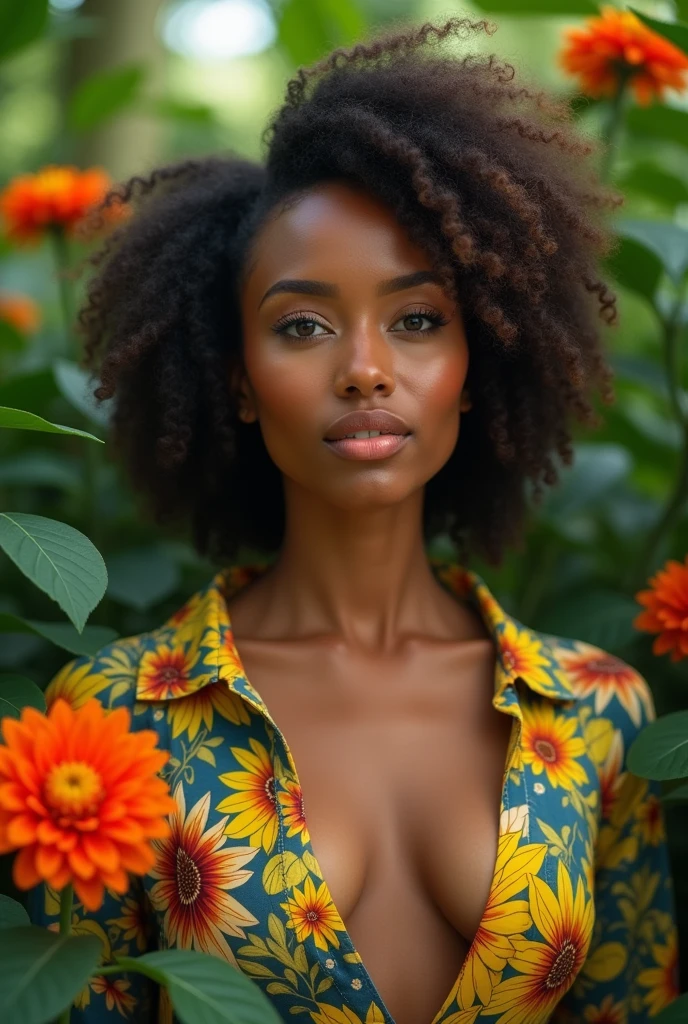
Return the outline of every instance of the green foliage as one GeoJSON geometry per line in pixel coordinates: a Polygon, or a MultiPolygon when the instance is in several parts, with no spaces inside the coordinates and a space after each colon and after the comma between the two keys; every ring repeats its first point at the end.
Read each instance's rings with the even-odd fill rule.
{"type": "Polygon", "coordinates": [[[5,58],[40,38],[46,26],[48,17],[48,0],[0,0],[0,58],[5,58]]]}
{"type": "Polygon", "coordinates": [[[20,718],[22,707],[29,706],[45,713],[46,707],[45,699],[41,689],[32,681],[22,676],[10,674],[0,674],[0,719],[7,717],[20,718]]]}
{"type": "Polygon", "coordinates": [[[30,920],[26,911],[22,904],[0,893],[0,929],[5,928],[12,928],[30,924],[30,920]]]}
{"type": "Polygon", "coordinates": [[[176,1014],[183,1024],[279,1024],[280,1019],[269,1000],[253,982],[226,961],[191,951],[160,950],[135,958],[117,958],[117,962],[123,969],[136,971],[167,987],[176,1014]]]}
{"type": "Polygon", "coordinates": [[[132,64],[114,70],[102,72],[91,77],[82,83],[72,97],[68,107],[68,121],[73,130],[81,132],[91,130],[130,106],[138,97],[145,78],[145,69],[142,65],[132,64]]]}
{"type": "Polygon", "coordinates": [[[658,1014],[653,1020],[657,1024],[684,1024],[688,1016],[688,994],[681,996],[668,1007],[658,1014]]]}
{"type": "Polygon", "coordinates": [[[101,956],[101,942],[95,935],[65,936],[34,926],[0,928],[0,962],[2,966],[2,987],[0,991],[0,1020],[25,1024],[48,1024],[67,1008],[92,975],[101,956]]]}
{"type": "Polygon", "coordinates": [[[279,42],[296,65],[305,65],[320,59],[334,45],[347,45],[361,38],[366,26],[362,11],[354,0],[316,0],[287,0],[281,10],[279,26],[279,42]]]}
{"type": "Polygon", "coordinates": [[[522,16],[552,16],[571,15],[590,16],[598,13],[598,5],[591,0],[473,0],[475,7],[487,13],[517,17],[522,16]]]}
{"type": "Polygon", "coordinates": [[[656,780],[667,780],[688,777],[688,711],[679,711],[662,717],[650,724],[634,742],[629,750],[628,763],[631,771],[641,777],[656,780]]]}
{"type": "Polygon", "coordinates": [[[0,407],[0,427],[16,429],[33,430],[54,433],[78,435],[93,440],[100,441],[100,439],[81,430],[49,422],[41,417],[23,410],[0,407]]]}
{"type": "Polygon", "coordinates": [[[0,512],[0,545],[31,581],[57,602],[81,633],[90,613],[102,599],[107,584],[107,572],[101,555],[89,539],[67,524],[30,514],[0,512]]]}

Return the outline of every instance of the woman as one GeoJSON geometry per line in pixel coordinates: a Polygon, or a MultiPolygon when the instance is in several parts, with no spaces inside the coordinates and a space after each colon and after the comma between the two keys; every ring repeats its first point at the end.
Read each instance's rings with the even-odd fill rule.
{"type": "MultiPolygon", "coordinates": [[[[197,548],[223,568],[157,631],[115,641],[93,658],[76,658],[52,681],[48,696],[132,708],[134,728],[154,728],[171,757],[165,771],[178,805],[171,839],[159,842],[157,867],[121,899],[110,893],[97,915],[78,904],[76,916],[107,932],[112,953],[164,946],[199,949],[227,959],[260,984],[281,1017],[326,1023],[466,1024],[474,1022],[644,1021],[672,997],[660,968],[675,946],[671,883],[657,788],[626,772],[626,749],[655,712],[647,683],[629,666],[584,643],[540,634],[510,617],[465,563],[477,553],[496,563],[521,534],[527,495],[557,481],[554,456],[571,461],[570,420],[597,423],[589,396],[596,387],[611,402],[611,375],[601,352],[597,320],[616,321],[615,297],[597,274],[596,263],[612,244],[599,212],[619,201],[600,187],[586,161],[593,149],[555,102],[514,83],[514,69],[490,57],[458,57],[442,43],[488,26],[455,18],[340,51],[294,77],[268,134],[265,167],[236,158],[201,160],[133,179],[123,193],[140,208],[105,246],[82,318],[88,364],[100,370],[99,398],[114,398],[114,436],[136,486],[160,518],[190,522],[197,548]],[[431,560],[425,544],[442,530],[456,543],[460,562],[431,560]],[[236,565],[240,545],[266,553],[263,561],[236,565]]],[[[154,1020],[153,995],[139,975],[95,983],[80,999],[81,1020],[154,1020]]],[[[45,921],[50,893],[37,893],[33,916],[45,921]]]]}

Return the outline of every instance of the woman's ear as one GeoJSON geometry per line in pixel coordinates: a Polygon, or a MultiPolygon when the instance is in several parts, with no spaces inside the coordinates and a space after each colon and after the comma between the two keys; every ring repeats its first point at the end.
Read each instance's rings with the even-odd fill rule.
{"type": "Polygon", "coordinates": [[[229,381],[230,393],[237,408],[237,414],[243,422],[254,422],[257,418],[252,393],[252,389],[244,368],[242,364],[236,364],[231,368],[229,381]]]}
{"type": "Polygon", "coordinates": [[[472,401],[469,393],[465,388],[461,394],[460,405],[460,411],[465,412],[469,411],[472,407],[472,401]]]}

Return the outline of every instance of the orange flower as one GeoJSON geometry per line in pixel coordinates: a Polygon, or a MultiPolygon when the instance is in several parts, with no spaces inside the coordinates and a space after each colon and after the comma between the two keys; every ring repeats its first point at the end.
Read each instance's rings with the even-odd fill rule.
{"type": "MultiPolygon", "coordinates": [[[[98,168],[81,171],[75,167],[47,166],[37,173],[18,176],[0,194],[0,213],[3,217],[7,234],[13,240],[19,242],[29,242],[37,240],[48,230],[58,228],[73,234],[77,225],[102,202],[111,186],[111,181],[106,172],[98,168]]],[[[112,220],[122,216],[125,208],[122,203],[115,203],[103,213],[104,220],[112,220]]]]}
{"type": "Polygon", "coordinates": [[[671,559],[649,581],[651,589],[641,591],[636,594],[636,600],[647,609],[636,617],[633,624],[638,629],[658,634],[653,643],[653,652],[658,655],[671,651],[671,661],[678,661],[688,656],[688,554],[684,564],[671,559]]]}
{"type": "Polygon", "coordinates": [[[156,748],[157,734],[151,730],[129,733],[130,714],[126,707],[107,712],[94,697],[75,712],[63,699],[55,700],[47,716],[30,707],[23,708],[20,720],[4,718],[0,727],[6,745],[0,745],[0,853],[18,850],[13,867],[13,880],[19,889],[30,889],[43,880],[59,891],[72,881],[76,894],[87,910],[96,911],[102,904],[105,886],[122,895],[129,887],[128,872],[144,874],[156,863],[152,839],[169,836],[170,827],[163,816],[177,809],[166,783],[156,774],[167,761],[169,754],[156,748]]]}
{"type": "Polygon", "coordinates": [[[35,302],[27,296],[20,294],[0,293],[0,319],[15,328],[20,334],[27,335],[34,333],[40,325],[41,319],[39,308],[35,302]]]}
{"type": "Polygon", "coordinates": [[[581,90],[591,96],[602,97],[614,96],[623,78],[628,74],[636,101],[642,106],[648,106],[653,96],[661,100],[667,88],[682,90],[688,83],[684,76],[688,68],[688,57],[669,41],[650,29],[631,12],[604,5],[601,15],[587,18],[583,28],[570,28],[564,32],[566,43],[559,55],[559,64],[567,73],[578,76],[581,90]]]}

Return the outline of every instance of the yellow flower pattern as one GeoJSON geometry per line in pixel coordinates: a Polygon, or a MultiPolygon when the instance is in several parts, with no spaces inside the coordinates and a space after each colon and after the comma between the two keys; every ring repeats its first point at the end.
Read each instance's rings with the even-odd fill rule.
{"type": "MultiPolygon", "coordinates": [[[[431,568],[448,592],[471,603],[482,617],[497,650],[492,706],[516,720],[499,811],[499,835],[493,879],[482,918],[452,987],[430,1024],[647,1024],[678,996],[678,953],[673,894],[659,786],[633,776],[626,767],[627,752],[639,730],[655,716],[650,688],[633,668],[588,643],[537,633],[506,613],[480,576],[456,564],[430,559],[431,568]]],[[[91,915],[77,902],[72,923],[76,934],[98,934],[105,954],[137,955],[156,948],[197,948],[226,959],[259,985],[282,1019],[310,1024],[395,1024],[347,931],[312,850],[297,767],[279,727],[247,677],[235,646],[226,600],[268,567],[265,563],[223,569],[159,628],[147,634],[115,640],[92,657],[77,657],[58,672],[45,693],[49,703],[61,695],[76,707],[94,695],[108,708],[129,707],[134,729],[152,729],[171,756],[163,771],[179,804],[170,838],[158,844],[157,865],[122,897],[109,893],[101,910],[91,915]]],[[[168,994],[134,973],[93,977],[72,1010],[72,1024],[104,1024],[116,1019],[138,1024],[177,1024],[168,994]]],[[[33,922],[55,928],[60,910],[54,891],[39,887],[29,895],[33,922]]]]}

